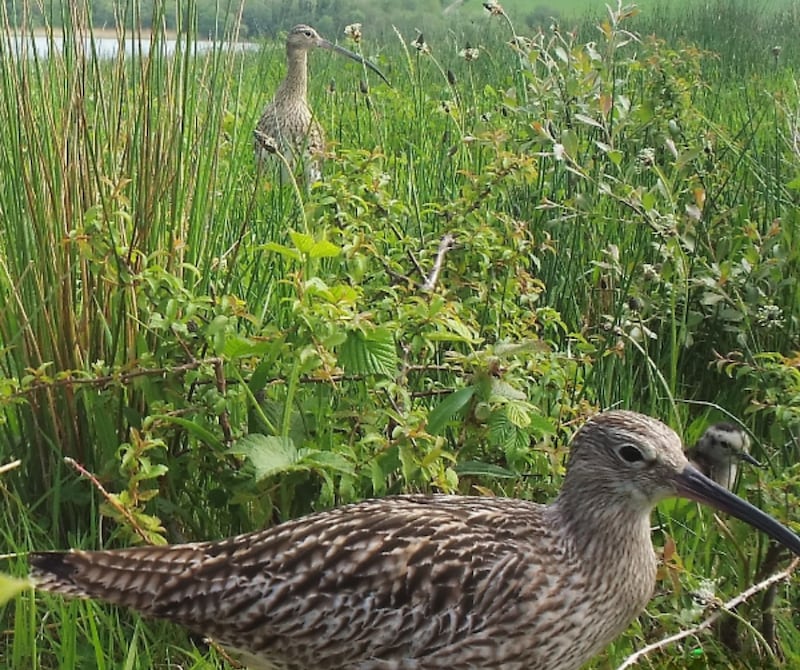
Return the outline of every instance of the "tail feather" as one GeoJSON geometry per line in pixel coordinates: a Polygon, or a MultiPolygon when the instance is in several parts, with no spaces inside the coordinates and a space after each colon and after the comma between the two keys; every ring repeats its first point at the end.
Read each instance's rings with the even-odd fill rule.
{"type": "Polygon", "coordinates": [[[155,614],[155,603],[160,593],[174,578],[184,574],[189,570],[198,551],[194,545],[184,545],[184,551],[175,551],[179,547],[172,547],[170,552],[168,547],[147,547],[117,551],[100,551],[38,552],[30,554],[31,577],[37,589],[70,597],[93,598],[119,605],[131,607],[145,613],[155,614]]]}
{"type": "Polygon", "coordinates": [[[29,555],[29,564],[31,568],[30,576],[37,589],[69,596],[86,598],[92,595],[75,581],[76,568],[69,559],[70,552],[37,552],[29,555]]]}

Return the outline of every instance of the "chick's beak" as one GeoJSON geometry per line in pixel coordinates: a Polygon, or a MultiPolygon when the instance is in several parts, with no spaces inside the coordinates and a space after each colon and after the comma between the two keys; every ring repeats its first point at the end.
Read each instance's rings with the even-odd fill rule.
{"type": "Polygon", "coordinates": [[[763,467],[761,463],[747,452],[742,452],[740,455],[740,459],[749,463],[757,467],[763,467]]]}

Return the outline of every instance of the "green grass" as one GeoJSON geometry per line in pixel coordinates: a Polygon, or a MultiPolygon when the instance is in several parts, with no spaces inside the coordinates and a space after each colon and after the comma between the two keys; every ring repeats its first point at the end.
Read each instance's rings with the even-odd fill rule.
{"type": "MultiPolygon", "coordinates": [[[[313,53],[311,102],[332,143],[324,182],[308,189],[281,188],[273,173],[257,175],[252,160],[252,127],[283,72],[282,47],[268,44],[255,53],[195,52],[192,12],[183,17],[186,39],[171,56],[158,28],[150,57],[102,60],[78,47],[90,35],[79,5],[63,16],[67,49],[63,58],[14,58],[9,24],[0,35],[0,219],[0,464],[20,457],[22,466],[0,476],[0,526],[10,573],[24,575],[26,550],[221,537],[350,500],[405,491],[477,491],[479,487],[544,501],[557,491],[569,437],[590,411],[617,404],[658,416],[691,438],[727,410],[744,421],[768,470],[746,473],[740,493],[789,523],[797,503],[798,343],[798,96],[784,6],[757,15],[736,2],[721,20],[718,6],[650,10],[557,30],[536,34],[503,2],[517,33],[534,40],[514,51],[508,22],[499,17],[440,36],[426,33],[428,50],[414,48],[414,37],[365,24],[363,49],[391,77],[391,89],[370,78],[369,93],[361,91],[359,67],[313,53]],[[456,236],[431,293],[421,289],[446,233],[456,236]],[[114,497],[115,507],[62,459],[67,455],[95,474],[114,497]],[[717,34],[739,34],[747,26],[751,48],[717,34]],[[475,62],[458,55],[468,42],[481,50],[475,62]],[[631,40],[626,29],[666,38],[631,40]],[[768,52],[777,39],[785,47],[777,59],[768,52]]],[[[16,668],[223,667],[179,630],[110,608],[26,593],[4,608],[0,666],[16,668]]],[[[665,503],[654,542],[676,541],[676,554],[649,610],[593,667],[615,667],[632,649],[691,625],[691,590],[711,575],[723,601],[751,584],[765,551],[764,539],[733,523],[729,532],[688,503],[665,503]]],[[[744,633],[744,651],[732,654],[709,635],[651,658],[650,667],[764,667],[756,636],[744,633]]],[[[774,613],[789,666],[797,648],[796,588],[781,589],[774,613]]],[[[758,621],[758,606],[749,606],[741,616],[758,621]]],[[[156,2],[154,26],[165,10],[156,2]]]]}

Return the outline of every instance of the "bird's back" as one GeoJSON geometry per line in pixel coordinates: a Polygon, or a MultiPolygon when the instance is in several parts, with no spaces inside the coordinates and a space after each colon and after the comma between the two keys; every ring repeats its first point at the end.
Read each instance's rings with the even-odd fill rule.
{"type": "Polygon", "coordinates": [[[303,668],[368,670],[418,668],[562,668],[558,657],[587,651],[562,649],[570,640],[556,634],[573,605],[563,594],[577,574],[558,533],[548,526],[542,506],[518,500],[439,496],[404,496],[350,505],[285,523],[272,529],[219,542],[115,551],[33,555],[34,576],[43,590],[94,597],[179,623],[232,648],[248,649],[251,667],[293,670],[303,668]],[[531,649],[529,637],[550,627],[553,644],[531,649]]]}

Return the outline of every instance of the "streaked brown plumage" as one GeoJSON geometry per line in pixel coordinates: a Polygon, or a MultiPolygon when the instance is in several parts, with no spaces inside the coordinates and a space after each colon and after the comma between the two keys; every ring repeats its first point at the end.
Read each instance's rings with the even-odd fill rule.
{"type": "Polygon", "coordinates": [[[734,424],[726,422],[719,422],[709,427],[694,446],[686,451],[686,455],[689,461],[703,473],[725,488],[733,489],[737,478],[739,462],[743,460],[759,467],[762,465],[749,454],[750,440],[746,432],[740,427],[734,424]]]}
{"type": "Polygon", "coordinates": [[[363,502],[293,520],[270,529],[217,542],[111,551],[31,554],[32,574],[41,590],[105,600],[181,624],[243,654],[242,659],[253,668],[276,670],[487,670],[576,670],[621,633],[648,602],[655,584],[656,559],[650,538],[649,512],[660,499],[678,495],[706,503],[741,518],[800,554],[800,539],[776,521],[702,475],[686,461],[677,434],[658,421],[633,412],[611,411],[590,419],[575,436],[562,489],[554,502],[547,506],[514,499],[448,496],[403,496],[363,502]]]}
{"type": "Polygon", "coordinates": [[[254,144],[256,160],[259,164],[279,150],[292,170],[299,160],[303,162],[306,181],[311,182],[321,179],[321,156],[325,149],[324,131],[315,118],[307,100],[307,84],[308,80],[307,55],[311,48],[324,48],[346,56],[364,65],[376,73],[387,83],[386,78],[375,65],[358,55],[323,38],[310,26],[301,24],[294,27],[287,36],[286,44],[287,60],[287,73],[270,102],[266,105],[254,132],[254,144]]]}

